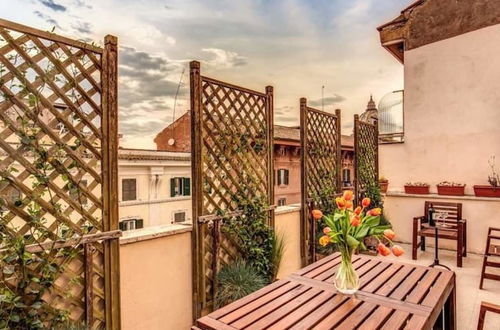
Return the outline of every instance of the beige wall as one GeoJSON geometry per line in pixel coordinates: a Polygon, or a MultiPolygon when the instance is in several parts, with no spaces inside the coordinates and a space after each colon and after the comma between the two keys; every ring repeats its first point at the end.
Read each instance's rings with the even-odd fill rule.
{"type": "MultiPolygon", "coordinates": [[[[411,181],[422,181],[431,184],[431,192],[436,192],[436,184],[442,181],[466,182],[466,194],[473,195],[473,184],[486,184],[489,171],[488,160],[491,155],[497,155],[497,165],[500,170],[500,95],[497,90],[500,85],[500,57],[496,56],[500,51],[500,43],[494,41],[500,39],[500,24],[453,38],[434,43],[405,52],[405,97],[404,102],[405,142],[401,144],[380,145],[380,173],[389,179],[389,192],[401,192],[405,183],[411,181]]],[[[487,226],[500,226],[500,199],[483,200],[472,197],[460,200],[447,199],[442,201],[461,202],[463,205],[463,215],[468,221],[469,250],[481,253],[484,248],[487,226]]],[[[411,221],[414,216],[423,215],[423,204],[425,200],[442,200],[435,195],[420,198],[388,196],[385,205],[387,214],[401,240],[411,242],[411,221]]]]}
{"type": "MultiPolygon", "coordinates": [[[[120,252],[120,265],[122,329],[126,330],[147,329],[176,330],[189,329],[192,321],[191,228],[179,225],[143,229],[124,233],[121,243],[120,252]]],[[[275,220],[277,231],[286,235],[286,250],[278,276],[281,278],[300,268],[300,212],[298,207],[286,207],[278,208],[275,220]]]]}
{"type": "Polygon", "coordinates": [[[129,330],[146,329],[150,330],[157,329],[171,330],[182,329],[189,329],[192,319],[191,242],[191,230],[185,232],[121,245],[120,250],[121,311],[122,319],[122,329],[129,330]]]}
{"type": "Polygon", "coordinates": [[[405,89],[404,108],[405,140],[404,144],[380,145],[380,172],[390,180],[390,190],[402,190],[405,183],[409,181],[425,181],[431,184],[431,189],[435,191],[435,184],[446,180],[467,183],[466,194],[473,194],[472,185],[477,184],[487,184],[487,176],[489,172],[488,160],[491,155],[497,155],[497,164],[500,169],[500,95],[497,90],[500,85],[500,57],[495,55],[500,53],[500,43],[494,41],[500,39],[500,24],[463,35],[431,44],[405,52],[405,89]]]}

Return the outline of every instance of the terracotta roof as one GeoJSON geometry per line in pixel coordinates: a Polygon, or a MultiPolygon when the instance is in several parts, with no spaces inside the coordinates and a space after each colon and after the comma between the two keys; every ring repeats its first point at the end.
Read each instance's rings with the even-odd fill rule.
{"type": "Polygon", "coordinates": [[[192,155],[188,152],[173,152],[152,150],[140,149],[134,149],[120,148],[118,151],[118,160],[160,160],[183,161],[190,161],[192,155]]]}
{"type": "Polygon", "coordinates": [[[283,140],[301,141],[300,140],[300,128],[298,127],[290,127],[278,125],[274,125],[274,139],[283,140]]]}

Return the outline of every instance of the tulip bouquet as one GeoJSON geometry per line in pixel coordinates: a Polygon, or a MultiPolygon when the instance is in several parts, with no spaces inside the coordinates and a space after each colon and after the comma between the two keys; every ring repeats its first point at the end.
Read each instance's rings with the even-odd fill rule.
{"type": "Polygon", "coordinates": [[[370,236],[375,237],[379,242],[377,249],[378,253],[384,256],[388,256],[391,252],[396,256],[401,256],[404,252],[401,247],[392,244],[395,234],[391,229],[391,225],[380,225],[381,208],[375,208],[367,210],[371,201],[368,197],[363,199],[361,205],[354,208],[352,191],[345,191],[342,197],[336,198],[336,202],[337,208],[333,214],[327,215],[323,215],[320,210],[313,210],[312,215],[315,220],[324,221],[325,225],[323,231],[324,235],[319,240],[320,245],[325,246],[332,243],[341,254],[342,258],[341,264],[336,274],[334,283],[338,291],[348,294],[352,294],[356,292],[359,287],[359,278],[352,264],[352,255],[355,250],[364,250],[366,248],[363,242],[365,237],[370,236]],[[388,242],[393,247],[390,250],[381,240],[388,242]]]}

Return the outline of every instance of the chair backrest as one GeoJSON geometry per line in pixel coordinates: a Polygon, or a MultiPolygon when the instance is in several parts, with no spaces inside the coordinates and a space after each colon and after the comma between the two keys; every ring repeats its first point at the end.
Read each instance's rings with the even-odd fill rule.
{"type": "MultiPolygon", "coordinates": [[[[446,213],[446,218],[443,220],[439,220],[438,221],[457,225],[458,220],[462,220],[462,203],[437,202],[433,201],[425,201],[425,217],[427,217],[429,208],[430,208],[431,204],[436,213],[446,213]]],[[[435,216],[433,220],[437,220],[435,216]]]]}

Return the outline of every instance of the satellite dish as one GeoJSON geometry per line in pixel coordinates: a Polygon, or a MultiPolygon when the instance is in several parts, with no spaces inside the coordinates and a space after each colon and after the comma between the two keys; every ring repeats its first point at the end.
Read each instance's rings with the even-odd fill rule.
{"type": "Polygon", "coordinates": [[[172,138],[170,138],[167,143],[169,144],[167,145],[173,146],[175,144],[175,140],[172,138]]]}

